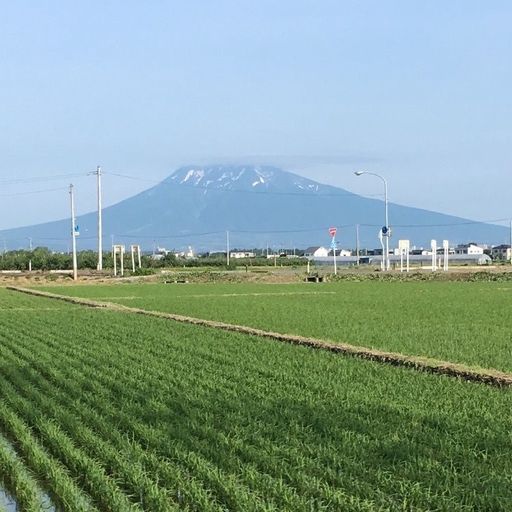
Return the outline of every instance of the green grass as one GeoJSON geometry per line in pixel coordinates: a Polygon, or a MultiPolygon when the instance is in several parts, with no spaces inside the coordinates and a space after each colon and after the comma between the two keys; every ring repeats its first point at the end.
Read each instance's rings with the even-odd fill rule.
{"type": "Polygon", "coordinates": [[[18,457],[64,510],[173,510],[178,508],[203,511],[418,510],[430,511],[509,510],[512,499],[511,422],[512,392],[349,358],[249,336],[136,315],[91,309],[0,290],[0,432],[13,443],[18,457]]]}
{"type": "Polygon", "coordinates": [[[48,287],[48,291],[117,302],[122,304],[241,324],[284,333],[308,335],[324,339],[415,355],[425,356],[480,367],[512,371],[512,284],[501,283],[419,282],[345,282],[328,284],[291,284],[287,285],[259,284],[126,284],[115,286],[48,287]]]}

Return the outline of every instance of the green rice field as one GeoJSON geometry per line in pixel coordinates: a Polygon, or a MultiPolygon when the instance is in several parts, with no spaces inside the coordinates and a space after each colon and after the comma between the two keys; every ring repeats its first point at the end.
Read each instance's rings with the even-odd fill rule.
{"type": "MultiPolygon", "coordinates": [[[[512,391],[428,374],[250,336],[129,313],[89,308],[0,289],[0,484],[15,497],[21,510],[41,510],[47,495],[58,511],[156,511],[179,510],[220,511],[509,511],[512,507],[512,391]]],[[[339,285],[312,288],[293,285],[137,285],[65,287],[56,291],[158,309],[344,340],[407,340],[407,335],[383,337],[376,305],[384,292],[373,284],[361,288],[339,285]],[[307,322],[306,311],[322,318],[307,322]],[[342,319],[332,320],[336,310],[342,319]]],[[[396,309],[402,319],[415,310],[416,318],[407,329],[418,334],[428,323],[409,303],[443,297],[451,314],[441,318],[439,332],[448,337],[450,318],[463,326],[462,307],[452,301],[465,289],[432,288],[412,288],[396,309]]],[[[509,295],[480,285],[472,289],[484,297],[485,311],[492,311],[490,296],[502,297],[495,303],[505,308],[509,295]]],[[[477,343],[469,341],[472,325],[463,332],[467,343],[453,343],[452,352],[464,359],[477,352],[477,343]]],[[[496,336],[508,324],[480,315],[476,326],[487,326],[487,336],[496,336]]],[[[424,314],[431,318],[443,307],[436,303],[424,314]]],[[[412,347],[417,353],[428,336],[423,334],[412,347]]],[[[398,287],[387,290],[388,296],[405,297],[398,287]]],[[[497,337],[495,344],[506,354],[506,342],[497,337]]],[[[390,327],[400,325],[397,318],[387,320],[390,327]]],[[[484,352],[492,361],[492,351],[489,345],[484,352]]]]}
{"type": "Polygon", "coordinates": [[[45,289],[54,292],[115,302],[126,305],[251,326],[283,333],[307,335],[324,339],[403,353],[409,355],[420,355],[480,367],[508,371],[512,370],[512,285],[507,283],[479,282],[341,282],[343,283],[301,284],[130,284],[102,286],[54,287],[45,289]]]}

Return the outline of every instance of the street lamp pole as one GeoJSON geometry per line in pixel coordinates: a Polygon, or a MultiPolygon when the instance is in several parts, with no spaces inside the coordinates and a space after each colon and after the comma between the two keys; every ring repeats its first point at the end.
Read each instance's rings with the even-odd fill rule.
{"type": "Polygon", "coordinates": [[[384,267],[386,271],[390,270],[389,249],[389,238],[390,234],[389,229],[388,199],[388,186],[387,181],[384,177],[379,174],[373,172],[365,171],[356,171],[353,173],[357,176],[360,176],[364,174],[375,176],[379,178],[383,182],[384,186],[384,192],[385,214],[385,223],[386,233],[382,233],[385,237],[385,250],[386,254],[382,256],[384,260],[384,267]]]}

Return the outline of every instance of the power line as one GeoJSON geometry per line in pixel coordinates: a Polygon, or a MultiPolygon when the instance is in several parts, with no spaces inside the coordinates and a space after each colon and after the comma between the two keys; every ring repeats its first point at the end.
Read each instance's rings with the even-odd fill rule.
{"type": "Polygon", "coordinates": [[[0,178],[0,184],[3,185],[18,184],[22,184],[38,182],[54,181],[56,180],[67,179],[75,177],[83,177],[88,175],[88,173],[82,172],[81,173],[77,173],[59,174],[47,176],[39,176],[23,178],[0,178]]]}
{"type": "MultiPolygon", "coordinates": [[[[321,228],[298,229],[292,230],[229,230],[233,233],[246,234],[286,234],[316,232],[321,231],[328,230],[329,226],[325,226],[321,228]]],[[[351,224],[349,225],[337,225],[336,227],[339,229],[344,229],[355,226],[355,224],[351,224]]]]}
{"type": "MultiPolygon", "coordinates": [[[[173,235],[167,234],[153,234],[149,235],[127,234],[114,234],[115,238],[132,239],[149,239],[153,240],[198,237],[225,234],[225,230],[219,230],[217,231],[182,233],[173,235]]],[[[280,230],[243,230],[229,229],[230,233],[235,234],[292,234],[297,233],[320,232],[327,230],[329,226],[300,229],[280,230]]],[[[396,228],[449,227],[465,225],[486,224],[497,222],[509,221],[509,219],[492,219],[494,220],[474,221],[470,221],[458,223],[434,224],[422,224],[396,225],[390,226],[396,228]]],[[[353,228],[359,225],[359,227],[378,228],[381,224],[365,224],[361,223],[355,224],[336,225],[336,223],[330,223],[340,229],[344,229],[353,228]]],[[[69,239],[66,237],[33,237],[33,240],[48,241],[64,241],[69,239]]],[[[3,240],[12,242],[13,241],[26,240],[26,236],[21,238],[2,238],[3,240]]],[[[80,236],[80,239],[85,240],[97,239],[97,236],[80,236]]],[[[21,228],[12,228],[16,230],[21,228]]]]}
{"type": "MultiPolygon", "coordinates": [[[[344,197],[351,196],[372,198],[377,197],[383,197],[384,193],[372,194],[358,194],[350,192],[342,193],[314,193],[317,191],[312,191],[308,193],[292,192],[285,192],[262,190],[230,189],[218,188],[210,188],[198,185],[170,182],[172,181],[160,181],[114,172],[108,172],[110,175],[123,178],[160,185],[183,187],[204,191],[217,192],[246,193],[256,195],[270,195],[287,196],[314,197],[318,198],[331,197],[344,197]]],[[[399,228],[445,227],[479,224],[490,224],[500,222],[509,222],[509,218],[497,219],[477,221],[469,221],[453,223],[423,224],[396,224],[392,227],[399,228]]],[[[380,224],[359,224],[360,226],[373,227],[380,227],[380,224]]],[[[286,231],[291,233],[295,232],[316,231],[314,230],[294,230],[286,231]]],[[[356,223],[340,227],[355,227],[356,223]]],[[[245,231],[249,233],[252,231],[245,231]]]]}
{"type": "Polygon", "coordinates": [[[39,190],[21,192],[11,193],[6,194],[4,193],[0,194],[0,197],[11,197],[28,195],[35,194],[51,192],[58,191],[67,190],[67,187],[57,187],[59,188],[55,188],[39,190]]]}
{"type": "MultiPolygon", "coordinates": [[[[175,186],[179,188],[186,187],[200,190],[239,193],[245,193],[267,195],[288,195],[306,197],[315,197],[320,198],[324,197],[359,196],[352,193],[314,193],[318,191],[310,191],[305,193],[295,192],[283,192],[263,190],[225,189],[216,188],[212,189],[203,186],[165,181],[159,181],[132,176],[114,172],[108,172],[109,175],[144,182],[175,186]]],[[[491,224],[499,222],[509,222],[508,218],[488,220],[425,224],[394,224],[393,228],[435,228],[465,226],[483,224],[491,224]]],[[[224,234],[225,230],[194,233],[183,233],[171,235],[149,235],[123,234],[115,236],[124,239],[175,239],[210,236],[224,234]]],[[[78,173],[58,174],[49,176],[15,179],[0,179],[0,184],[17,184],[65,179],[72,177],[85,177],[92,173],[78,173]]],[[[322,232],[328,228],[324,227],[281,230],[229,230],[234,234],[289,234],[322,232]]],[[[5,194],[0,194],[0,197],[12,197],[66,190],[66,187],[54,188],[5,194]]],[[[39,237],[34,240],[47,241],[67,241],[69,238],[49,237],[39,237]]],[[[380,224],[360,224],[361,227],[378,228],[380,224]]],[[[353,228],[357,224],[337,225],[341,229],[353,228]]],[[[81,237],[82,240],[95,239],[94,235],[89,237],[81,237]]],[[[376,194],[373,196],[380,196],[383,194],[376,194]]]]}
{"type": "MultiPolygon", "coordinates": [[[[243,230],[229,229],[230,233],[237,234],[289,234],[298,233],[319,232],[327,230],[329,226],[312,228],[283,230],[243,230]]],[[[119,238],[164,239],[194,237],[222,234],[226,231],[212,231],[208,232],[191,233],[172,235],[142,235],[122,234],[114,235],[119,238]]],[[[471,221],[459,223],[433,224],[424,224],[396,225],[390,226],[396,228],[411,228],[434,227],[449,227],[465,225],[486,224],[502,221],[507,221],[510,219],[493,219],[495,220],[477,221],[471,221]]],[[[379,224],[368,224],[358,223],[341,225],[333,223],[339,229],[355,228],[357,226],[362,227],[377,228],[382,226],[379,224]]]]}
{"type": "MultiPolygon", "coordinates": [[[[134,234],[114,234],[115,238],[132,239],[146,239],[157,240],[198,237],[217,235],[224,235],[226,230],[220,230],[216,231],[200,232],[183,233],[171,235],[161,234],[142,235],[134,234]]],[[[327,230],[329,226],[322,226],[313,228],[282,230],[243,230],[229,229],[230,233],[235,234],[287,234],[315,232],[321,232],[327,230]]],[[[492,219],[494,220],[475,221],[471,221],[456,223],[434,224],[420,224],[396,225],[390,226],[396,228],[416,228],[449,227],[465,225],[487,224],[495,222],[502,222],[509,221],[509,219],[492,219]]],[[[336,225],[336,223],[330,223],[340,229],[346,229],[355,227],[359,224],[359,227],[378,228],[381,224],[365,224],[361,223],[355,224],[336,225]]],[[[69,237],[33,237],[33,240],[46,241],[67,241],[69,237]]],[[[1,239],[9,242],[26,240],[26,236],[21,238],[3,238],[1,239]]],[[[80,240],[89,240],[96,239],[96,236],[80,236],[80,240]]],[[[12,228],[16,230],[22,228],[12,228]]]]}
{"type": "Polygon", "coordinates": [[[144,239],[153,239],[151,240],[160,239],[185,238],[190,237],[196,237],[212,235],[224,234],[226,231],[211,231],[213,232],[192,233],[172,235],[141,235],[119,234],[113,235],[117,238],[144,239]]]}
{"type": "MultiPolygon", "coordinates": [[[[105,175],[109,175],[158,185],[184,187],[202,191],[232,193],[245,193],[255,195],[271,195],[286,196],[315,197],[321,198],[328,197],[346,197],[350,196],[363,197],[361,195],[350,192],[340,193],[319,193],[313,190],[308,193],[294,192],[284,192],[264,190],[229,189],[227,188],[212,188],[196,185],[192,185],[181,183],[177,183],[169,181],[161,181],[144,178],[113,172],[104,172],[105,175]]],[[[377,194],[367,194],[364,197],[383,197],[382,193],[377,194]]]]}
{"type": "MultiPolygon", "coordinates": [[[[503,219],[498,219],[475,221],[469,221],[449,223],[429,224],[392,224],[391,227],[398,228],[421,228],[426,227],[430,228],[435,227],[448,227],[468,225],[483,224],[493,224],[499,222],[509,222],[510,218],[501,218],[503,219]]],[[[380,224],[360,224],[360,226],[371,227],[380,227],[380,224]]],[[[496,227],[502,227],[501,225],[496,227]]]]}

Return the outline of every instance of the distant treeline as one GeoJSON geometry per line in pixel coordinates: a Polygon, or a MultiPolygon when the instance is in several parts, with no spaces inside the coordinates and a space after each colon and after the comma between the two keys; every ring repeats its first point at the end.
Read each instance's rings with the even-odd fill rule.
{"type": "MultiPolygon", "coordinates": [[[[0,257],[0,270],[19,270],[24,271],[29,269],[29,262],[32,261],[32,270],[67,270],[72,269],[72,254],[53,252],[46,248],[36,248],[32,251],[26,250],[17,250],[4,252],[0,257]]],[[[77,254],[77,260],[79,268],[96,268],[97,264],[97,254],[92,251],[82,251],[77,254]]],[[[112,263],[112,259],[110,254],[108,256],[110,265],[112,263]]]]}
{"type": "MultiPolygon", "coordinates": [[[[149,255],[143,255],[141,259],[142,268],[149,269],[180,267],[209,267],[232,268],[248,266],[291,266],[306,265],[306,260],[299,258],[291,258],[279,257],[274,260],[261,257],[238,259],[231,259],[229,267],[227,267],[225,256],[203,256],[191,259],[180,258],[170,253],[160,259],[156,259],[149,255]]],[[[27,271],[30,267],[30,261],[32,270],[48,271],[53,270],[72,270],[72,255],[68,253],[58,253],[43,247],[38,247],[31,251],[26,250],[5,251],[0,257],[0,270],[14,270],[27,271]]],[[[97,252],[88,250],[77,252],[78,269],[97,269],[97,252]]],[[[103,254],[103,269],[113,269],[112,253],[108,252],[103,254]]],[[[124,260],[125,269],[129,270],[131,266],[131,257],[129,253],[125,253],[124,260]]]]}

